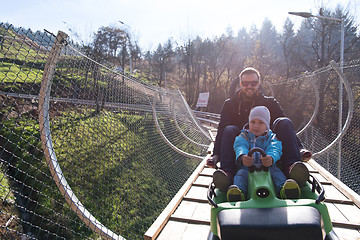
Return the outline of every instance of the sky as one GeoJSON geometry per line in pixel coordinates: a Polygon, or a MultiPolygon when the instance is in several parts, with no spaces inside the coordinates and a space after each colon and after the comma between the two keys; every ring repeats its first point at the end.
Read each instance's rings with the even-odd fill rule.
{"type": "Polygon", "coordinates": [[[45,29],[55,34],[60,30],[66,32],[75,42],[81,39],[84,43],[89,43],[92,35],[102,26],[111,26],[127,28],[137,40],[143,50],[154,50],[159,43],[163,44],[170,38],[180,44],[197,36],[203,38],[212,38],[223,35],[230,26],[236,36],[237,31],[243,27],[249,30],[254,25],[260,28],[265,18],[269,19],[280,33],[287,17],[295,23],[295,29],[299,27],[303,18],[287,14],[289,11],[317,13],[319,6],[324,5],[331,9],[335,8],[338,3],[349,10],[355,19],[356,23],[360,23],[360,0],[216,0],[103,0],[0,0],[0,21],[10,23],[17,27],[31,28],[33,31],[45,29]]]}

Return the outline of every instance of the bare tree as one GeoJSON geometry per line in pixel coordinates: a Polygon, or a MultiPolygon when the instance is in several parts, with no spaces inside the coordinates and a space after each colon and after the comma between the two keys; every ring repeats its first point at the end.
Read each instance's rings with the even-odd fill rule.
{"type": "Polygon", "coordinates": [[[149,54],[150,60],[150,66],[152,70],[152,74],[156,77],[154,79],[156,83],[159,87],[163,87],[163,84],[166,72],[171,72],[173,69],[172,60],[173,54],[174,56],[173,44],[171,40],[170,38],[165,44],[163,47],[160,43],[157,49],[151,56],[149,54]]]}
{"type": "Polygon", "coordinates": [[[288,79],[298,73],[295,68],[296,68],[293,63],[294,54],[295,38],[294,25],[288,17],[285,21],[283,28],[283,32],[279,35],[279,41],[282,47],[283,56],[284,56],[285,65],[286,69],[285,68],[286,75],[286,79],[288,79]]]}

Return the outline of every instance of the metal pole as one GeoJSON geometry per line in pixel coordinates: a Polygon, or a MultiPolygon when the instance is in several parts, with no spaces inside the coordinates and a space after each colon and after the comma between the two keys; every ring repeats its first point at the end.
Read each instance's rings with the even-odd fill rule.
{"type": "Polygon", "coordinates": [[[130,45],[130,39],[128,36],[129,43],[129,47],[128,45],[129,50],[129,54],[130,64],[130,74],[131,76],[133,72],[132,71],[132,55],[130,45]]]}
{"type": "MultiPolygon", "coordinates": [[[[335,18],[322,16],[314,15],[308,12],[289,12],[289,14],[299,16],[306,18],[315,17],[320,19],[324,19],[336,21],[341,23],[341,33],[340,54],[340,69],[341,73],[343,73],[344,51],[344,33],[345,35],[344,19],[335,18]]],[[[343,93],[343,83],[342,78],[340,78],[339,87],[339,111],[338,132],[338,136],[342,135],[342,120],[343,106],[342,108],[343,102],[342,103],[343,93]]],[[[341,147],[341,139],[340,137],[338,144],[338,171],[337,178],[340,179],[341,175],[341,152],[342,154],[341,147]]]]}
{"type": "MultiPolygon", "coordinates": [[[[339,78],[340,82],[339,83],[339,123],[338,130],[339,134],[341,134],[342,128],[342,122],[343,104],[343,100],[342,102],[343,94],[343,85],[342,80],[343,79],[339,78]]],[[[344,49],[344,31],[345,33],[344,26],[344,20],[341,19],[341,35],[340,54],[340,69],[343,74],[344,49]]],[[[341,163],[342,147],[342,143],[341,138],[338,144],[338,171],[337,178],[340,179],[341,177],[341,163]]]]}
{"type": "MultiPolygon", "coordinates": [[[[129,43],[128,47],[129,51],[129,57],[130,61],[129,59],[130,69],[130,74],[131,76],[133,72],[132,71],[132,56],[130,44],[131,44],[130,39],[130,37],[126,31],[124,31],[126,35],[126,36],[128,39],[129,43]]],[[[127,24],[126,24],[122,21],[119,20],[118,22],[123,25],[126,25],[130,30],[131,32],[131,27],[127,24]]]]}

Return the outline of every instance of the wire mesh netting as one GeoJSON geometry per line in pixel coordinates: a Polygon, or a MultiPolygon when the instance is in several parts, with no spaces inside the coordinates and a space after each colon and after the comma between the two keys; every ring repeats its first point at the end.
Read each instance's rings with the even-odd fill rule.
{"type": "MultiPolygon", "coordinates": [[[[206,154],[210,142],[210,136],[199,124],[180,92],[158,88],[113,70],[111,66],[94,61],[80,52],[65,40],[65,36],[56,37],[49,33],[34,33],[2,24],[0,28],[0,116],[1,120],[0,127],[0,194],[1,198],[0,233],[2,237],[12,239],[91,239],[109,236],[130,239],[142,239],[145,232],[185,182],[206,154]]],[[[339,73],[331,66],[285,81],[275,81],[265,85],[265,92],[269,95],[274,95],[293,122],[305,147],[316,153],[314,159],[358,193],[360,193],[359,179],[360,169],[359,159],[360,147],[359,90],[360,60],[345,63],[342,69],[351,87],[354,98],[349,100],[349,91],[344,87],[342,99],[342,116],[340,128],[346,127],[350,103],[355,103],[351,122],[341,142],[341,152],[338,148],[339,142],[333,141],[339,136],[339,73]]]]}
{"type": "Polygon", "coordinates": [[[311,150],[314,154],[314,159],[323,167],[356,192],[360,194],[360,184],[358,180],[360,177],[360,162],[358,161],[360,152],[359,111],[359,85],[360,63],[359,59],[345,63],[342,69],[335,63],[311,73],[305,73],[301,76],[285,81],[275,81],[264,85],[265,92],[269,95],[274,95],[283,108],[285,113],[293,122],[296,130],[305,148],[311,150]],[[342,83],[342,92],[340,86],[342,74],[349,87],[342,83]],[[342,138],[338,137],[342,131],[344,134],[342,138]],[[338,120],[340,115],[342,115],[341,121],[338,120]]]}
{"type": "Polygon", "coordinates": [[[1,213],[0,217],[1,235],[6,238],[63,239],[109,237],[123,237],[127,239],[142,239],[145,232],[182,186],[206,154],[210,141],[209,133],[201,127],[185,102],[180,92],[161,89],[113,71],[110,66],[99,64],[82,54],[64,40],[55,42],[55,36],[49,33],[32,33],[5,25],[0,25],[1,46],[0,59],[0,81],[1,113],[0,136],[1,171],[0,175],[1,213]]]}

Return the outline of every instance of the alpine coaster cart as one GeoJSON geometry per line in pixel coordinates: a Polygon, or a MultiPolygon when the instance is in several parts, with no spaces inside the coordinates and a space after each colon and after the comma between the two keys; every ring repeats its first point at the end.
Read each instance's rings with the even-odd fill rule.
{"type": "MultiPolygon", "coordinates": [[[[305,239],[310,240],[335,240],[339,239],[333,230],[333,228],[326,205],[323,203],[325,194],[324,189],[320,183],[315,177],[311,175],[306,185],[301,188],[301,195],[299,199],[280,199],[276,191],[271,178],[270,173],[264,166],[253,166],[249,168],[248,183],[248,192],[245,201],[233,202],[228,202],[226,192],[222,192],[214,186],[213,182],[209,185],[207,197],[211,206],[211,220],[210,224],[211,230],[208,239],[213,240],[219,239],[223,240],[242,239],[265,239],[269,240],[274,239],[278,240],[283,239],[301,240],[305,239]]],[[[256,150],[265,156],[265,153],[261,148],[254,148],[249,153],[251,156],[256,150]]]]}

